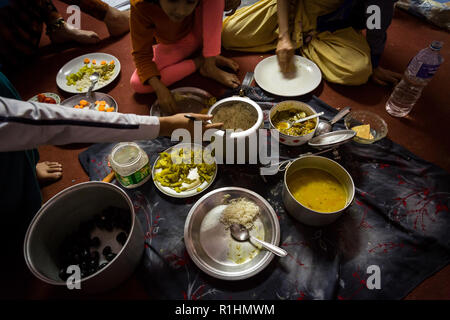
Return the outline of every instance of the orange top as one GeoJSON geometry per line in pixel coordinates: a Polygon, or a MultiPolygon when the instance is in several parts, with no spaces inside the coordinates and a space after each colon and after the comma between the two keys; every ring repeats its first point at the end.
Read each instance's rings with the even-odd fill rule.
{"type": "Polygon", "coordinates": [[[180,23],[172,22],[159,5],[154,4],[140,0],[131,0],[130,30],[133,49],[133,55],[140,81],[144,83],[152,77],[161,75],[156,65],[153,61],[153,45],[157,42],[168,44],[173,43],[183,38],[192,30],[194,22],[194,16],[195,12],[186,18],[180,23]]]}
{"type": "MultiPolygon", "coordinates": [[[[172,22],[159,5],[141,0],[131,0],[130,30],[133,48],[132,52],[140,81],[144,84],[154,76],[161,76],[156,64],[153,60],[153,46],[156,42],[167,44],[174,43],[183,38],[192,31],[194,25],[195,13],[197,9],[189,16],[179,23],[172,22]]],[[[208,30],[208,34],[203,34],[203,56],[208,57],[220,54],[220,36],[222,23],[223,7],[224,0],[203,0],[198,3],[202,8],[203,22],[202,20],[203,30],[208,30]]]]}

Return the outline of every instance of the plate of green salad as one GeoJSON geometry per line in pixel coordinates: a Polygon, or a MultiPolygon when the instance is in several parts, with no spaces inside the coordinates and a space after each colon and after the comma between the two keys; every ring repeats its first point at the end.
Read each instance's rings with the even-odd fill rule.
{"type": "Polygon", "coordinates": [[[93,89],[94,91],[102,88],[114,81],[120,72],[121,66],[119,60],[115,57],[109,54],[103,53],[90,53],[78,57],[66,63],[59,71],[56,78],[56,81],[59,88],[67,92],[74,93],[86,93],[91,83],[89,77],[92,73],[97,72],[100,74],[99,80],[93,89]]]}

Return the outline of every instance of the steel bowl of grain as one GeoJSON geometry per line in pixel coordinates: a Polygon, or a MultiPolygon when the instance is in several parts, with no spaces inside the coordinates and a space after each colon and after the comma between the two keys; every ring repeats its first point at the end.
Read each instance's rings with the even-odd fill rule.
{"type": "Polygon", "coordinates": [[[222,147],[215,149],[215,158],[219,164],[225,163],[226,159],[233,159],[239,163],[256,163],[252,157],[258,155],[259,137],[258,130],[264,127],[264,120],[263,111],[257,103],[246,97],[233,96],[228,98],[223,99],[217,102],[209,109],[208,114],[213,116],[212,123],[224,123],[222,130],[217,130],[214,134],[215,143],[220,143],[222,147]],[[233,150],[234,155],[226,155],[225,151],[230,152],[233,150]]]}
{"type": "Polygon", "coordinates": [[[72,290],[82,294],[106,291],[118,285],[132,274],[140,261],[144,250],[144,235],[139,221],[134,211],[133,203],[127,194],[120,188],[112,184],[96,181],[91,181],[78,184],[65,189],[46,202],[34,217],[27,231],[24,244],[24,255],[27,266],[34,276],[47,283],[62,288],[68,285],[81,290],[72,290]]]}
{"type": "Polygon", "coordinates": [[[284,204],[289,214],[302,223],[313,226],[320,226],[330,224],[340,217],[345,210],[352,204],[355,193],[355,188],[353,180],[349,173],[341,165],[334,161],[324,157],[318,156],[302,156],[289,164],[285,171],[282,196],[284,204]]]}
{"type": "Polygon", "coordinates": [[[280,228],[278,219],[274,210],[266,200],[258,194],[250,190],[237,187],[225,187],[210,192],[198,200],[191,209],[186,219],[184,230],[184,240],[189,256],[200,269],[209,275],[219,279],[228,280],[241,280],[254,276],[267,267],[274,257],[274,254],[262,248],[250,241],[238,242],[232,238],[229,227],[233,223],[238,223],[246,226],[252,236],[278,246],[280,239],[280,228]]]}
{"type": "Polygon", "coordinates": [[[304,121],[297,124],[294,124],[290,127],[286,126],[286,122],[292,122],[311,115],[315,114],[316,112],[312,107],[305,103],[297,101],[286,100],[274,106],[270,111],[270,115],[269,119],[271,128],[276,129],[279,133],[279,141],[283,144],[290,146],[299,146],[304,144],[312,138],[318,125],[318,119],[316,118],[304,121]]]}

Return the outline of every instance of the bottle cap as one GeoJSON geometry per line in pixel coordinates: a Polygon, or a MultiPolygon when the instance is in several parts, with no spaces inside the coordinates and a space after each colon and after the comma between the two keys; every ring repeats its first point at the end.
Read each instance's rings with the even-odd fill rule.
{"type": "Polygon", "coordinates": [[[437,51],[441,49],[443,45],[443,42],[439,41],[433,41],[430,46],[431,49],[436,50],[437,50],[437,51]]]}

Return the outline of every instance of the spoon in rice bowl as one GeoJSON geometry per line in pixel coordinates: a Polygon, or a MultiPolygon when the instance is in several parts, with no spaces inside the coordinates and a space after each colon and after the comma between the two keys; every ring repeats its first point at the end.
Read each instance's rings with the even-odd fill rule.
{"type": "Polygon", "coordinates": [[[269,251],[280,257],[284,257],[288,254],[285,250],[278,247],[267,242],[260,240],[253,236],[249,234],[249,232],[246,227],[240,224],[234,224],[230,225],[230,229],[232,237],[236,240],[241,242],[249,240],[259,244],[269,251]]]}

